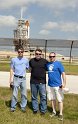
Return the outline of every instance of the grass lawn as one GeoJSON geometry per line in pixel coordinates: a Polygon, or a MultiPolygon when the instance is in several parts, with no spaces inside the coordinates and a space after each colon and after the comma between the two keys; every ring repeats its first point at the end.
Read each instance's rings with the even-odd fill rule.
{"type": "MultiPolygon", "coordinates": [[[[10,112],[10,103],[11,93],[12,93],[11,89],[7,88],[0,88],[0,124],[78,124],[78,95],[70,94],[65,94],[64,105],[64,119],[63,121],[59,121],[58,118],[59,117],[52,118],[48,115],[50,115],[52,110],[51,107],[50,101],[48,101],[48,110],[46,114],[42,116],[41,117],[40,112],[38,114],[34,115],[32,111],[31,102],[31,98],[30,91],[28,91],[28,102],[27,106],[26,111],[25,113],[21,112],[19,105],[18,103],[17,106],[17,107],[15,112],[10,112]]],[[[18,102],[20,99],[20,95],[18,95],[19,96],[18,98],[18,102]]],[[[58,107],[57,110],[58,112],[58,107]]]]}
{"type": "MultiPolygon", "coordinates": [[[[63,63],[63,66],[64,64],[66,74],[74,75],[78,75],[78,65],[75,65],[67,63],[63,63]]],[[[0,71],[8,71],[9,73],[10,69],[10,62],[0,62],[0,71]]],[[[28,70],[27,72],[29,72],[28,70]]]]}
{"type": "Polygon", "coordinates": [[[74,75],[78,75],[78,65],[68,64],[63,64],[65,69],[66,74],[74,75]]]}

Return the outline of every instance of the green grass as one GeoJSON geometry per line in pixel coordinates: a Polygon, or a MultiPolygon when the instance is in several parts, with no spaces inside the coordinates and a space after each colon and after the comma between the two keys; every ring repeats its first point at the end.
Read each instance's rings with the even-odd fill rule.
{"type": "Polygon", "coordinates": [[[64,65],[66,74],[74,75],[78,75],[78,65],[68,64],[66,64],[64,65]]]}
{"type": "MultiPolygon", "coordinates": [[[[66,74],[70,74],[71,76],[71,74],[78,75],[78,65],[75,65],[67,63],[63,63],[63,66],[64,64],[66,74]]],[[[10,69],[10,62],[9,61],[7,62],[2,61],[1,63],[0,61],[0,71],[9,71],[10,69]]],[[[27,72],[29,72],[28,70],[27,72]]]]}
{"type": "MultiPolygon", "coordinates": [[[[12,92],[9,88],[0,88],[0,124],[78,124],[78,95],[71,94],[67,94],[65,95],[64,104],[64,121],[62,122],[58,120],[58,117],[54,118],[52,118],[48,115],[50,115],[52,110],[51,107],[50,101],[48,101],[48,109],[47,113],[43,116],[40,115],[40,111],[37,115],[34,115],[32,111],[31,100],[31,95],[29,90],[28,93],[28,103],[26,108],[26,112],[25,113],[21,112],[20,108],[19,107],[19,103],[17,106],[16,111],[12,113],[11,111],[10,113],[10,100],[12,92]]],[[[18,102],[20,99],[20,95],[18,95],[19,96],[18,98],[18,102]]],[[[58,109],[57,110],[58,112],[58,109]]]]}
{"type": "Polygon", "coordinates": [[[0,71],[10,71],[10,63],[4,62],[1,63],[0,61],[0,71]]]}

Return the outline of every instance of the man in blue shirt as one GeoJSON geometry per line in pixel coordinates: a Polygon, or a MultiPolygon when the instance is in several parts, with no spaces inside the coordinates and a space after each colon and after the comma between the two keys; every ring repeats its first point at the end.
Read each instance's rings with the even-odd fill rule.
{"type": "Polygon", "coordinates": [[[56,98],[57,98],[59,106],[59,111],[60,111],[59,115],[59,119],[62,120],[63,120],[63,112],[62,114],[63,108],[63,100],[64,96],[63,95],[62,88],[65,88],[66,82],[66,78],[64,68],[61,62],[57,61],[56,60],[56,54],[53,52],[52,51],[49,55],[50,63],[49,61],[47,65],[48,75],[48,84],[50,87],[51,97],[52,103],[52,107],[53,111],[51,117],[55,116],[56,114],[56,98]]]}
{"type": "Polygon", "coordinates": [[[11,62],[10,77],[10,87],[12,84],[12,79],[13,81],[13,93],[11,101],[11,111],[14,112],[16,108],[17,100],[18,90],[20,86],[21,94],[21,101],[20,106],[22,111],[25,111],[27,102],[27,95],[26,91],[27,93],[26,88],[26,69],[30,68],[29,67],[29,63],[28,59],[27,59],[23,57],[24,49],[23,48],[19,48],[18,51],[18,56],[16,58],[12,58],[11,62]]]}

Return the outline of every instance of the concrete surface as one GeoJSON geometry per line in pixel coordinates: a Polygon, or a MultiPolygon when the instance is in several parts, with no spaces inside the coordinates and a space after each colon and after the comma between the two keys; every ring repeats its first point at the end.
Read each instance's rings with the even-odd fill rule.
{"type": "MultiPolygon", "coordinates": [[[[78,76],[74,75],[66,75],[66,87],[70,88],[69,89],[69,93],[71,93],[78,94],[78,76]]],[[[4,72],[0,71],[0,87],[9,87],[9,72],[4,72]]],[[[27,73],[26,75],[26,79],[27,89],[30,89],[30,73],[27,73]]],[[[48,78],[47,79],[48,81],[48,78]]]]}

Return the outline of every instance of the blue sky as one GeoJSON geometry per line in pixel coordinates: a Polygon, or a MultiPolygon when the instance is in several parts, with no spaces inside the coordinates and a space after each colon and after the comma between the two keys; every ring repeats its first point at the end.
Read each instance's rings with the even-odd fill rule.
{"type": "Polygon", "coordinates": [[[73,39],[77,40],[78,38],[78,0],[11,0],[0,0],[0,37],[3,38],[13,38],[13,31],[17,26],[17,22],[19,18],[20,20],[21,7],[23,10],[23,17],[25,20],[29,20],[30,24],[30,38],[54,39],[73,39]]]}

